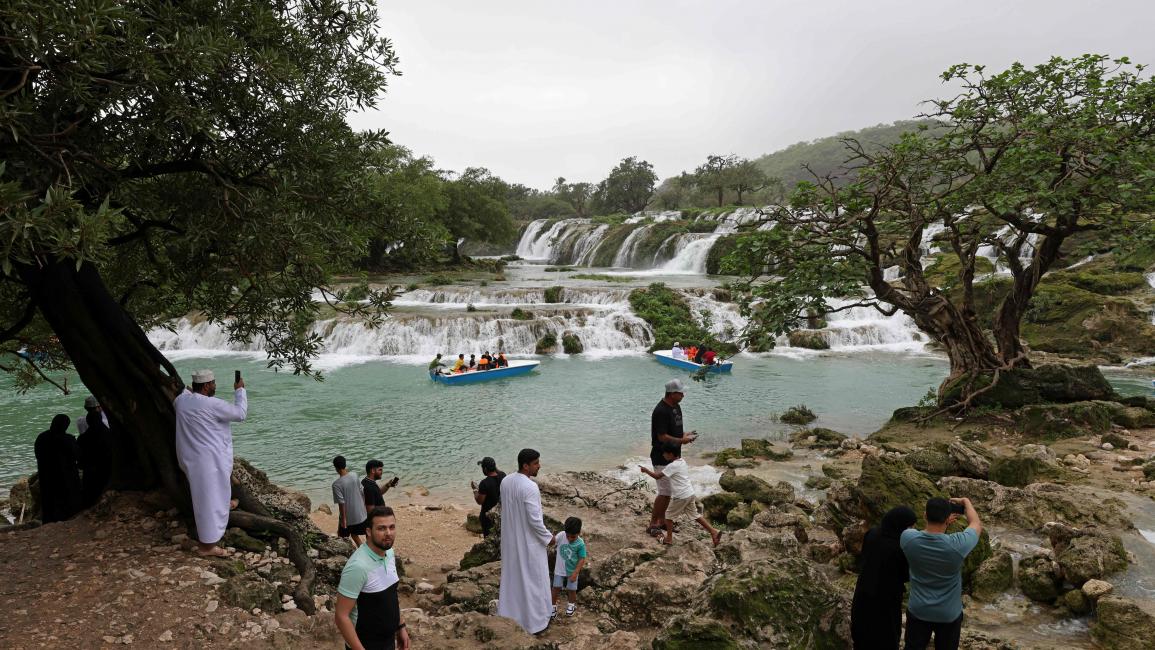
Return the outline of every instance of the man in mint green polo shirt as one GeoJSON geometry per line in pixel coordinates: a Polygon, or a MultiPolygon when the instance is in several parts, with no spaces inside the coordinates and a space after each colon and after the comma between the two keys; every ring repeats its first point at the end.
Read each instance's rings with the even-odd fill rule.
{"type": "Polygon", "coordinates": [[[348,650],[409,650],[410,642],[405,624],[401,621],[397,587],[399,580],[392,548],[396,532],[396,520],[393,510],[386,506],[372,508],[367,517],[366,542],[354,550],[343,568],[339,584],[335,616],[335,622],[348,650]]]}
{"type": "Polygon", "coordinates": [[[955,499],[931,498],[926,503],[927,526],[924,532],[909,528],[901,533],[900,546],[908,561],[910,578],[905,650],[925,650],[933,634],[936,650],[958,650],[963,614],[961,569],[966,557],[977,545],[982,531],[981,520],[968,498],[955,499]],[[947,534],[946,530],[959,516],[956,508],[952,509],[952,504],[961,505],[969,527],[962,532],[947,534]]]}

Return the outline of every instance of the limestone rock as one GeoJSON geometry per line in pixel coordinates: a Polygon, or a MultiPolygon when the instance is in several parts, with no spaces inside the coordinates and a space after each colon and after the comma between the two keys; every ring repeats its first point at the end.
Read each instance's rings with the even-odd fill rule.
{"type": "Polygon", "coordinates": [[[903,460],[912,467],[935,480],[943,477],[960,473],[961,468],[952,456],[945,452],[929,449],[921,449],[908,453],[903,460]]]}
{"type": "Polygon", "coordinates": [[[981,563],[972,578],[971,595],[977,599],[985,601],[993,601],[1002,593],[1014,586],[1013,559],[1010,553],[1006,551],[996,551],[992,556],[981,563]]]}
{"type": "Polygon", "coordinates": [[[501,562],[493,562],[466,570],[452,572],[447,575],[442,596],[443,602],[447,605],[458,605],[458,611],[473,611],[486,614],[490,600],[498,598],[501,568],[501,562]]]}
{"type": "Polygon", "coordinates": [[[778,449],[771,441],[763,439],[754,439],[746,438],[741,440],[741,445],[740,452],[743,457],[750,458],[765,458],[776,461],[786,460],[792,457],[793,453],[788,449],[778,449]]]}
{"type": "Polygon", "coordinates": [[[1109,595],[1100,598],[1096,604],[1096,620],[1091,630],[1093,638],[1104,647],[1116,650],[1145,650],[1150,648],[1155,635],[1155,617],[1130,600],[1117,596],[1109,595]]]}
{"type": "MultiPolygon", "coordinates": [[[[1115,397],[1114,390],[1096,366],[1071,366],[1049,364],[1030,368],[1019,368],[999,373],[999,382],[995,387],[976,396],[972,406],[997,405],[1006,408],[1015,408],[1023,405],[1043,402],[1066,403],[1088,400],[1109,400],[1115,397]]],[[[947,406],[958,402],[961,398],[961,391],[972,380],[968,375],[945,385],[942,391],[942,405],[947,406]]],[[[973,390],[990,384],[989,376],[972,385],[973,390]]]]}
{"type": "Polygon", "coordinates": [[[221,585],[219,591],[220,598],[225,604],[247,610],[258,608],[264,611],[280,611],[281,595],[276,587],[271,583],[252,573],[244,573],[230,578],[221,585]]]}
{"type": "Polygon", "coordinates": [[[1119,537],[1100,533],[1082,535],[1072,539],[1068,545],[1060,551],[1056,550],[1056,559],[1066,580],[1076,586],[1080,586],[1089,580],[1102,578],[1125,569],[1129,563],[1128,556],[1119,537]]]}
{"type": "Polygon", "coordinates": [[[778,509],[769,509],[755,515],[753,522],[760,527],[768,529],[787,529],[799,543],[807,543],[809,539],[808,531],[809,521],[806,515],[798,512],[789,512],[778,509]]]}
{"type": "Polygon", "coordinates": [[[485,564],[500,561],[500,538],[497,534],[491,536],[473,546],[462,558],[459,563],[459,569],[465,570],[485,564]]]}
{"type": "Polygon", "coordinates": [[[716,560],[708,542],[695,541],[687,543],[677,543],[652,558],[637,565],[622,577],[620,581],[604,600],[603,610],[614,613],[614,618],[624,627],[661,626],[688,608],[693,600],[695,593],[713,570],[716,560]]]}
{"type": "Polygon", "coordinates": [[[741,648],[728,628],[719,622],[708,617],[688,616],[680,616],[662,630],[652,644],[653,650],[687,650],[698,648],[716,650],[737,650],[741,648]]]}
{"type": "Polygon", "coordinates": [[[724,490],[739,494],[747,502],[760,502],[770,505],[793,502],[795,497],[793,486],[783,481],[779,482],[773,486],[758,477],[747,475],[738,475],[732,470],[728,470],[721,476],[719,483],[724,490]]]}
{"type": "Polygon", "coordinates": [[[1020,588],[1025,595],[1032,600],[1040,602],[1051,603],[1059,596],[1059,580],[1054,571],[1053,561],[1048,556],[1034,556],[1020,560],[1018,576],[1020,588]]]}
{"type": "Polygon", "coordinates": [[[515,650],[540,650],[549,646],[541,640],[525,632],[511,619],[474,612],[467,612],[436,616],[411,616],[407,614],[405,618],[414,648],[435,648],[449,645],[458,646],[515,650]]]}
{"type": "Polygon", "coordinates": [[[727,525],[731,530],[743,529],[750,525],[753,519],[754,514],[749,503],[744,502],[739,504],[728,512],[725,519],[727,525]]]}
{"type": "Polygon", "coordinates": [[[805,486],[810,489],[820,490],[829,488],[832,483],[831,479],[825,476],[811,476],[806,479],[805,486]]]}
{"type": "Polygon", "coordinates": [[[622,548],[593,564],[589,584],[600,589],[612,590],[617,587],[628,574],[638,565],[651,560],[659,555],[659,551],[654,549],[628,548],[622,548]]]}
{"type": "Polygon", "coordinates": [[[1036,483],[1021,489],[1003,486],[994,482],[958,477],[945,477],[939,481],[939,486],[952,497],[969,497],[985,522],[1000,524],[1031,530],[1038,528],[1042,522],[1056,521],[1077,526],[1096,524],[1109,528],[1133,529],[1131,521],[1127,518],[1125,504],[1115,498],[1102,499],[1081,488],[1048,483],[1036,483]]]}
{"type": "Polygon", "coordinates": [[[948,447],[947,452],[954,460],[963,474],[972,478],[987,479],[990,467],[989,453],[980,445],[959,440],[954,440],[948,447]]]}
{"type": "Polygon", "coordinates": [[[738,457],[740,458],[731,458],[726,460],[725,467],[732,469],[752,468],[757,466],[757,461],[752,458],[738,457]]]}
{"type": "Polygon", "coordinates": [[[1093,602],[1079,589],[1074,589],[1063,594],[1062,599],[1063,604],[1073,613],[1077,615],[1085,614],[1091,612],[1093,602]]]}
{"type": "Polygon", "coordinates": [[[1113,585],[1105,581],[1095,579],[1091,579],[1084,583],[1081,588],[1084,594],[1093,601],[1098,599],[1112,592],[1114,588],[1113,585]]]}
{"type": "Polygon", "coordinates": [[[476,534],[482,534],[483,530],[481,524],[478,513],[470,512],[467,516],[464,525],[465,529],[469,532],[476,534]]]}
{"type": "Polygon", "coordinates": [[[880,456],[865,456],[862,462],[862,470],[856,492],[866,520],[874,522],[880,521],[883,515],[892,508],[901,505],[911,506],[917,514],[920,528],[925,527],[924,503],[931,497],[944,497],[948,495],[943,492],[923,474],[904,462],[880,456]]]}
{"type": "Polygon", "coordinates": [[[716,522],[722,522],[726,520],[727,513],[742,502],[742,496],[733,492],[720,492],[704,497],[701,501],[705,516],[709,519],[716,522]]]}
{"type": "Polygon", "coordinates": [[[791,530],[784,528],[767,530],[760,527],[753,527],[747,529],[724,533],[721,544],[715,549],[716,556],[724,563],[730,566],[788,555],[796,555],[800,553],[801,545],[791,530]]]}
{"type": "Polygon", "coordinates": [[[842,442],[848,439],[846,435],[827,428],[816,427],[795,432],[790,437],[791,442],[797,445],[802,445],[813,448],[836,448],[840,446],[842,442]]]}

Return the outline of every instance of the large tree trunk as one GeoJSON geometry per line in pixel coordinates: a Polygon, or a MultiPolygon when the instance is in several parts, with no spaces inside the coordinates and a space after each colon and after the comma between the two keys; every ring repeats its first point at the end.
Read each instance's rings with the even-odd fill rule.
{"type": "Polygon", "coordinates": [[[109,292],[96,268],[91,264],[52,260],[41,266],[21,265],[19,272],[39,310],[58,338],[84,383],[109,413],[119,437],[125,443],[114,450],[113,487],[142,489],[160,487],[186,512],[192,512],[187,480],[178,466],[175,451],[175,420],[173,400],[183,386],[174,367],[148,340],[145,333],[109,292]]]}

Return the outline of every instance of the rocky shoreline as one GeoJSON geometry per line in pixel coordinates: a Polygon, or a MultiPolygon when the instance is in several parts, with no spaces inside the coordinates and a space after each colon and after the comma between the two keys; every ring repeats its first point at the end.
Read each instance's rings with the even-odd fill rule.
{"type": "MultiPolygon", "coordinates": [[[[1155,528],[1155,401],[1131,398],[984,412],[961,422],[942,418],[920,424],[917,412],[901,408],[889,424],[863,441],[799,425],[787,439],[745,439],[740,447],[711,454],[723,491],[702,499],[705,512],[726,531],[717,549],[700,529],[685,522],[669,548],[644,534],[653,487],[644,481],[630,485],[593,471],[539,476],[547,525],[556,531],[567,516],[581,516],[591,559],[582,581],[577,617],[557,621],[539,637],[525,634],[510,621],[493,616],[500,569],[498,546],[467,531],[469,510],[448,505],[400,506],[403,607],[417,647],[559,649],[612,648],[840,648],[849,646],[849,607],[862,535],[889,507],[904,503],[917,507],[931,495],[968,496],[989,529],[964,569],[967,612],[963,648],[1142,647],[1155,635],[1155,546],[1137,531],[1138,524],[1155,528]]],[[[303,534],[317,573],[313,616],[305,616],[293,591],[301,579],[282,542],[230,530],[225,543],[236,550],[228,560],[206,560],[189,555],[186,523],[156,494],[109,494],[97,508],[69,522],[3,533],[0,565],[14,572],[16,588],[0,596],[10,620],[0,625],[0,646],[18,648],[49,645],[86,623],[101,632],[80,647],[139,644],[183,647],[314,647],[337,643],[330,607],[348,546],[322,532],[307,496],[279,488],[245,461],[238,461],[235,474],[262,506],[303,534]],[[51,618],[35,605],[45,576],[59,576],[64,586],[49,597],[63,611],[87,611],[100,620],[51,618]]]]}

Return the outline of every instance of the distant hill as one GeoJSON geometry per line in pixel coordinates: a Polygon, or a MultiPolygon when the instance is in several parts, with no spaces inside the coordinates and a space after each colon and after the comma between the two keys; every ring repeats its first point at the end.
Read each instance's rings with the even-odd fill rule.
{"type": "Polygon", "coordinates": [[[820,176],[830,175],[837,177],[844,173],[843,167],[850,154],[841,140],[848,138],[856,139],[866,145],[883,146],[897,142],[903,132],[918,130],[921,121],[907,120],[887,125],[883,124],[854,131],[849,131],[807,142],[798,142],[782,150],[758,158],[754,161],[770,176],[781,178],[787,188],[793,187],[797,182],[814,178],[802,165],[808,164],[820,176]]]}

